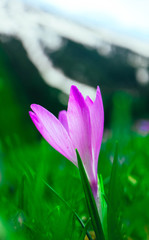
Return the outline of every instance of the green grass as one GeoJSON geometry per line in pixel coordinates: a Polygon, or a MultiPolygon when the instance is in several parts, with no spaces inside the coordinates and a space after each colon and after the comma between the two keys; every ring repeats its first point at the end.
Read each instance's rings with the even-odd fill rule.
{"type": "MultiPolygon", "coordinates": [[[[84,230],[75,214],[76,213],[82,221],[86,224],[89,218],[83,190],[81,183],[78,169],[70,162],[54,150],[43,140],[31,145],[24,145],[16,137],[5,139],[5,144],[1,144],[0,159],[0,174],[1,178],[0,185],[0,239],[73,239],[81,239],[84,230]]],[[[149,176],[148,172],[149,168],[149,150],[148,148],[149,136],[144,137],[140,136],[135,133],[130,133],[125,142],[119,149],[117,167],[115,168],[114,179],[110,185],[110,176],[113,158],[115,150],[115,143],[111,138],[103,143],[99,159],[99,173],[103,175],[103,179],[105,188],[108,206],[112,209],[108,222],[109,226],[114,228],[110,236],[109,240],[124,239],[129,237],[133,239],[147,239],[148,235],[149,223],[148,205],[149,201],[149,176]],[[110,198],[108,193],[110,187],[110,198]]],[[[86,230],[92,230],[91,222],[89,222],[86,230]]]]}
{"type": "Polygon", "coordinates": [[[74,214],[72,210],[77,211],[79,214],[80,218],[85,217],[87,221],[87,215],[85,215],[85,208],[83,191],[81,187],[78,170],[75,166],[55,151],[50,148],[44,140],[41,144],[38,143],[31,146],[14,146],[9,138],[7,149],[3,149],[1,157],[2,173],[1,171],[2,178],[0,187],[1,193],[0,202],[1,216],[4,226],[7,230],[12,235],[10,239],[16,239],[17,236],[27,239],[39,239],[58,239],[62,237],[64,239],[76,239],[81,235],[82,231],[81,225],[74,214]],[[45,185],[44,180],[72,207],[70,208],[61,200],[56,196],[52,190],[45,185]],[[23,224],[19,222],[20,217],[21,217],[23,224]]]}

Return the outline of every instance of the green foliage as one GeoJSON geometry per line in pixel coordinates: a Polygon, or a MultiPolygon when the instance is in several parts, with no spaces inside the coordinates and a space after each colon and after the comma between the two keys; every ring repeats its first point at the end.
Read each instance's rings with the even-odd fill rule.
{"type": "Polygon", "coordinates": [[[122,234],[119,228],[119,220],[118,222],[119,216],[117,210],[119,203],[119,202],[121,199],[121,186],[119,181],[120,177],[120,172],[118,160],[118,143],[116,143],[116,147],[113,161],[109,183],[108,192],[108,201],[107,218],[108,236],[109,240],[112,239],[113,239],[117,240],[122,239],[122,234]]]}
{"type": "Polygon", "coordinates": [[[129,135],[125,138],[125,142],[120,140],[118,151],[114,149],[115,144],[111,138],[104,143],[103,143],[99,161],[99,173],[102,173],[104,180],[107,201],[108,207],[108,219],[109,235],[109,240],[114,239],[123,239],[128,238],[142,240],[148,239],[149,217],[149,213],[144,209],[148,209],[149,195],[149,184],[148,186],[149,178],[149,164],[148,160],[149,154],[148,145],[149,139],[149,135],[144,137],[136,133],[129,132],[129,135]],[[113,167],[111,166],[114,158],[114,163],[113,167]],[[123,143],[120,146],[120,142],[123,143]],[[114,152],[115,151],[115,157],[114,156],[114,152]]]}
{"type": "MultiPolygon", "coordinates": [[[[5,144],[1,146],[0,157],[0,229],[1,236],[5,235],[5,239],[57,239],[61,238],[66,239],[82,239],[86,232],[93,229],[89,216],[81,183],[78,169],[70,162],[55,151],[44,141],[30,145],[24,145],[18,144],[16,140],[8,138],[5,144]],[[81,226],[80,220],[83,224],[81,226]]],[[[144,209],[148,209],[149,195],[149,185],[148,187],[149,177],[148,173],[149,167],[149,151],[147,145],[149,141],[149,136],[143,137],[134,133],[130,134],[122,148],[119,148],[118,153],[114,154],[115,143],[110,139],[103,143],[100,155],[99,168],[99,172],[103,177],[103,181],[105,189],[105,196],[110,213],[108,216],[109,240],[122,239],[129,236],[133,239],[144,240],[148,238],[149,213],[144,209]],[[110,159],[115,158],[110,181],[110,175],[112,164],[110,159]]]]}
{"type": "Polygon", "coordinates": [[[40,145],[36,144],[31,146],[19,147],[14,144],[13,149],[9,150],[9,154],[3,149],[4,154],[0,161],[0,162],[3,167],[1,173],[2,178],[0,186],[1,195],[0,196],[0,207],[1,217],[8,225],[7,231],[10,230],[11,239],[15,239],[18,234],[23,238],[32,239],[57,239],[61,238],[66,239],[77,239],[82,233],[82,227],[77,217],[76,219],[77,212],[80,217],[80,222],[82,217],[88,218],[84,202],[84,197],[79,178],[78,169],[71,163],[55,151],[49,148],[49,146],[44,140],[40,145]],[[45,184],[44,179],[46,179],[46,182],[68,203],[66,204],[51,191],[45,184]]]}
{"type": "Polygon", "coordinates": [[[92,222],[93,228],[95,232],[97,240],[105,240],[105,237],[103,231],[101,222],[98,211],[96,203],[93,195],[91,189],[86,173],[81,159],[79,154],[78,151],[76,151],[77,155],[78,165],[81,179],[85,195],[87,205],[90,217],[92,222]]]}
{"type": "Polygon", "coordinates": [[[36,139],[37,133],[33,131],[32,125],[30,124],[30,120],[28,116],[28,112],[29,104],[28,102],[28,105],[24,103],[23,108],[20,101],[20,95],[21,97],[25,94],[18,89],[17,93],[15,90],[15,83],[17,78],[14,70],[10,64],[10,63],[5,53],[1,47],[1,43],[0,46],[0,110],[1,114],[0,119],[0,140],[4,140],[6,136],[12,136],[15,134],[20,137],[22,141],[28,142],[30,141],[31,142],[36,139]],[[27,105],[26,107],[24,106],[27,105]]]}

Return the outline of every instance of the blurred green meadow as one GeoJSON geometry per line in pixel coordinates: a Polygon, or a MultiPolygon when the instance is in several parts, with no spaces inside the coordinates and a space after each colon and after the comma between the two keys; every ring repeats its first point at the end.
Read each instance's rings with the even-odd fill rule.
{"type": "MultiPolygon", "coordinates": [[[[7,56],[3,48],[0,48],[0,155],[0,240],[32,240],[39,239],[43,240],[52,239],[63,239],[80,240],[87,239],[86,234],[87,229],[92,233],[92,228],[87,209],[83,189],[81,183],[78,169],[73,164],[58,153],[48,145],[35,128],[29,117],[30,104],[35,102],[42,105],[52,112],[57,115],[59,111],[67,107],[56,98],[60,91],[53,89],[44,83],[42,89],[36,80],[36,74],[32,75],[34,89],[31,87],[30,78],[30,72],[26,72],[25,78],[28,85],[29,90],[27,95],[25,88],[20,84],[18,80],[20,76],[7,56]],[[85,229],[80,225],[80,220],[86,225],[85,229]],[[46,102],[46,98],[52,100],[46,102]]],[[[111,199],[106,202],[112,206],[112,212],[109,221],[111,232],[109,240],[118,240],[122,239],[135,240],[149,240],[149,171],[149,136],[147,132],[143,133],[139,131],[137,124],[135,124],[137,118],[148,117],[149,113],[143,112],[139,117],[139,110],[144,108],[143,101],[130,93],[122,91],[116,91],[109,97],[104,89],[103,94],[103,99],[105,110],[105,130],[99,158],[98,173],[102,174],[105,188],[106,196],[108,195],[109,183],[116,143],[118,140],[118,163],[115,169],[114,179],[110,187],[111,194],[111,199]]]]}

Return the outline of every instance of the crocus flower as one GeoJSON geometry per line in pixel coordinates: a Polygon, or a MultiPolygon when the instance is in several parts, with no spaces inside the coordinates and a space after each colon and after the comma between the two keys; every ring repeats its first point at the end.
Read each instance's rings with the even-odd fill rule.
{"type": "Polygon", "coordinates": [[[75,150],[76,149],[78,150],[88,177],[90,184],[95,200],[97,199],[97,169],[99,153],[103,134],[104,120],[104,115],[103,104],[101,95],[99,87],[97,87],[96,97],[94,103],[88,95],[85,100],[84,98],[76,86],[71,86],[68,105],[67,111],[64,110],[59,113],[58,119],[50,112],[41,106],[36,104],[32,104],[31,107],[32,111],[29,112],[31,118],[36,127],[41,134],[50,145],[72,162],[77,166],[77,158],[75,150]]]}

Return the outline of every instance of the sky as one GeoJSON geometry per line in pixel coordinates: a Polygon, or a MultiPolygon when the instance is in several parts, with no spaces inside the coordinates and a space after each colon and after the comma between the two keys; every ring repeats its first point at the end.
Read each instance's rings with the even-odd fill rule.
{"type": "MultiPolygon", "coordinates": [[[[102,1],[98,0],[77,0],[73,1],[67,0],[36,0],[36,4],[40,5],[46,9],[52,9],[61,14],[78,22],[80,22],[88,26],[101,27],[109,29],[113,31],[128,35],[132,37],[136,38],[140,40],[149,42],[149,16],[148,12],[149,6],[149,0],[107,0],[102,1]]],[[[31,3],[31,2],[35,4],[35,0],[23,0],[31,3]]]]}

